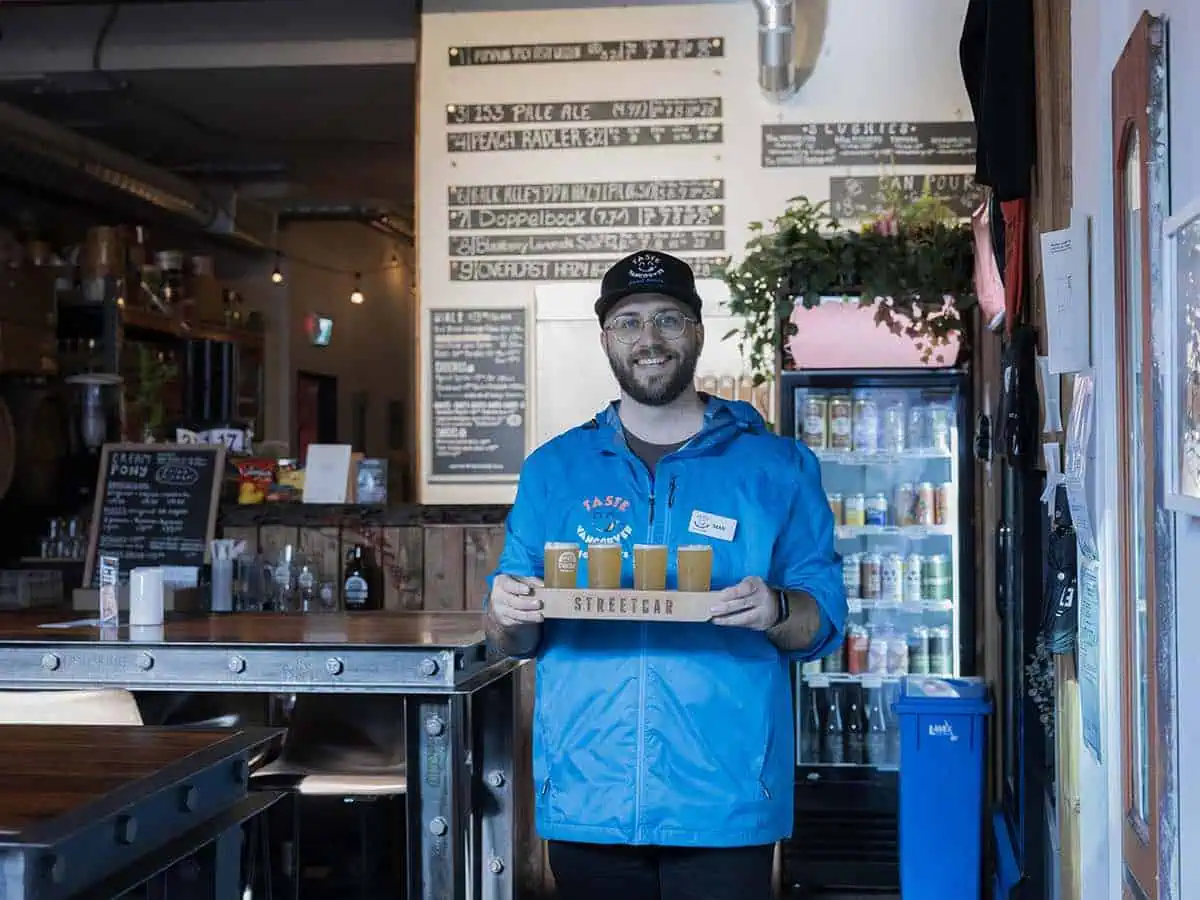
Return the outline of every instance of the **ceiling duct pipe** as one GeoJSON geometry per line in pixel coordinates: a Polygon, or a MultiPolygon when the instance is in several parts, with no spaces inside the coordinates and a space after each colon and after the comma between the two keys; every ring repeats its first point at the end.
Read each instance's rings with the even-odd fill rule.
{"type": "Polygon", "coordinates": [[[271,245],[274,224],[272,214],[262,215],[243,201],[242,209],[225,208],[204,189],[190,181],[31,114],[11,104],[0,102],[0,176],[97,206],[115,205],[137,212],[158,212],[182,227],[224,237],[255,248],[271,245]]]}
{"type": "Polygon", "coordinates": [[[824,36],[828,0],[754,0],[758,21],[758,82],[765,96],[773,102],[781,103],[792,97],[812,75],[824,36]]]}

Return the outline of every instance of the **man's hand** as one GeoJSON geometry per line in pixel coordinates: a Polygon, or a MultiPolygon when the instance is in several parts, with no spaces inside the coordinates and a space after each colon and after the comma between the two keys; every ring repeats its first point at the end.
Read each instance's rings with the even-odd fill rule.
{"type": "Polygon", "coordinates": [[[494,579],[488,607],[489,616],[503,630],[513,629],[523,625],[535,625],[543,623],[542,602],[532,595],[535,588],[544,586],[542,580],[531,577],[526,578],[500,574],[494,579]]]}
{"type": "Polygon", "coordinates": [[[763,579],[757,576],[751,576],[734,585],[719,592],[719,601],[711,607],[712,622],[719,625],[743,627],[765,632],[779,624],[780,605],[777,593],[766,585],[763,579]]]}

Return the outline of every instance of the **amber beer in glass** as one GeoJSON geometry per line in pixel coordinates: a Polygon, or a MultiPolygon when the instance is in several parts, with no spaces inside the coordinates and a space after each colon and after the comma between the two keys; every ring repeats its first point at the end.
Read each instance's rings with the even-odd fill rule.
{"type": "Polygon", "coordinates": [[[622,549],[621,544],[593,544],[588,547],[588,587],[592,589],[619,589],[621,585],[622,549]]]}
{"type": "Polygon", "coordinates": [[[711,578],[713,557],[712,548],[709,544],[680,546],[677,550],[677,589],[682,592],[707,592],[711,590],[711,578]]]}
{"type": "Polygon", "coordinates": [[[666,545],[634,545],[634,590],[661,591],[666,590],[667,549],[666,545]]]}
{"type": "Polygon", "coordinates": [[[544,545],[544,587],[555,589],[575,589],[578,585],[577,581],[579,554],[579,548],[577,544],[549,542],[544,545]]]}

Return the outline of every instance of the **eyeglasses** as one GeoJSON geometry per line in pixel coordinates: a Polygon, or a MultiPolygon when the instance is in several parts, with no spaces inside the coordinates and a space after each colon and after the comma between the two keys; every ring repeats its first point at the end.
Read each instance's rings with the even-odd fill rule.
{"type": "Polygon", "coordinates": [[[639,340],[647,324],[652,324],[655,330],[666,340],[673,341],[681,337],[689,324],[694,324],[694,320],[679,312],[667,310],[655,314],[648,321],[632,314],[615,316],[604,325],[604,329],[623,344],[634,344],[639,340]]]}

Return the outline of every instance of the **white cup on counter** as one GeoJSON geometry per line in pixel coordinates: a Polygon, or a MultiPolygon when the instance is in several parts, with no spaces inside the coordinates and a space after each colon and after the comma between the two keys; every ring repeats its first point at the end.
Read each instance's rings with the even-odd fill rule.
{"type": "Polygon", "coordinates": [[[133,569],[130,574],[129,593],[129,626],[162,626],[164,619],[164,570],[159,567],[141,567],[133,569]]]}

